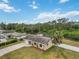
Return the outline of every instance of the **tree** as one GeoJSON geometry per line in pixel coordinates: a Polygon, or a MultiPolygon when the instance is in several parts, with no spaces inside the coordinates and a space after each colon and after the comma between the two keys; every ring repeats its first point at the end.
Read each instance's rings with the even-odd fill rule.
{"type": "Polygon", "coordinates": [[[63,37],[61,32],[59,31],[55,31],[53,36],[54,40],[53,40],[55,45],[56,51],[56,56],[58,59],[59,55],[59,49],[58,44],[61,44],[62,42],[63,37]]]}
{"type": "Polygon", "coordinates": [[[63,37],[62,32],[58,31],[55,31],[53,36],[54,38],[54,42],[56,45],[62,43],[62,41],[63,37]]]}
{"type": "Polygon", "coordinates": [[[1,29],[5,30],[6,28],[6,24],[2,22],[0,25],[1,29]]]}
{"type": "Polygon", "coordinates": [[[64,30],[62,29],[66,28],[66,26],[68,22],[69,19],[67,18],[60,18],[62,19],[57,19],[57,29],[60,30],[64,30]]]}

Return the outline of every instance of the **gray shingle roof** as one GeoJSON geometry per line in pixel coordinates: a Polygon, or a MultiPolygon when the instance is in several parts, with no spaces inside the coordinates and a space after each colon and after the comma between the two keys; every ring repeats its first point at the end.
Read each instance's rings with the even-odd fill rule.
{"type": "Polygon", "coordinates": [[[0,35],[0,39],[4,39],[5,37],[6,36],[0,35]]]}
{"type": "Polygon", "coordinates": [[[52,38],[41,36],[31,36],[30,38],[30,36],[26,38],[29,40],[31,40],[37,42],[44,44],[47,44],[51,39],[52,38]]]}

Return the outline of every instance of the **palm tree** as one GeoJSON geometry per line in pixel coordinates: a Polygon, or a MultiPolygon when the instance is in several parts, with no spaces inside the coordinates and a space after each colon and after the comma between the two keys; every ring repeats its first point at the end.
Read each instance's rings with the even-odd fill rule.
{"type": "Polygon", "coordinates": [[[58,31],[55,31],[53,36],[54,38],[54,43],[57,44],[61,44],[62,42],[63,37],[62,32],[58,31]]]}
{"type": "Polygon", "coordinates": [[[55,31],[53,36],[54,38],[53,42],[54,42],[56,50],[56,56],[58,59],[59,55],[59,49],[58,45],[62,43],[62,41],[63,37],[62,32],[59,31],[55,31]]]}

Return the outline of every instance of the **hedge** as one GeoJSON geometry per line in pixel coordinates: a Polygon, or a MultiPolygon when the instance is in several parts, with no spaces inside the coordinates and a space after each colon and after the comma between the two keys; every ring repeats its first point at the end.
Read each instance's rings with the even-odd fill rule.
{"type": "Polygon", "coordinates": [[[11,39],[13,40],[10,40],[6,42],[0,43],[0,47],[3,46],[13,43],[17,42],[17,40],[15,39],[11,39]]]}
{"type": "Polygon", "coordinates": [[[72,40],[79,41],[79,35],[73,35],[65,34],[64,37],[67,38],[68,38],[72,40]]]}

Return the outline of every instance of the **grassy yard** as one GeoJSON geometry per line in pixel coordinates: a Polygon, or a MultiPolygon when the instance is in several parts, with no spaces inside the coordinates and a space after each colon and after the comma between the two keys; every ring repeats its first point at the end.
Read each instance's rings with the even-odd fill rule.
{"type": "Polygon", "coordinates": [[[40,50],[36,48],[31,47],[27,48],[25,47],[23,48],[22,48],[7,54],[1,57],[0,58],[1,59],[79,59],[79,53],[74,52],[60,48],[57,49],[56,47],[53,47],[46,51],[45,52],[40,50]],[[58,57],[56,56],[57,54],[56,50],[57,52],[58,50],[58,54],[59,56],[58,57]]]}
{"type": "Polygon", "coordinates": [[[63,39],[63,43],[68,44],[74,46],[79,47],[79,41],[75,41],[67,39],[63,39]]]}

